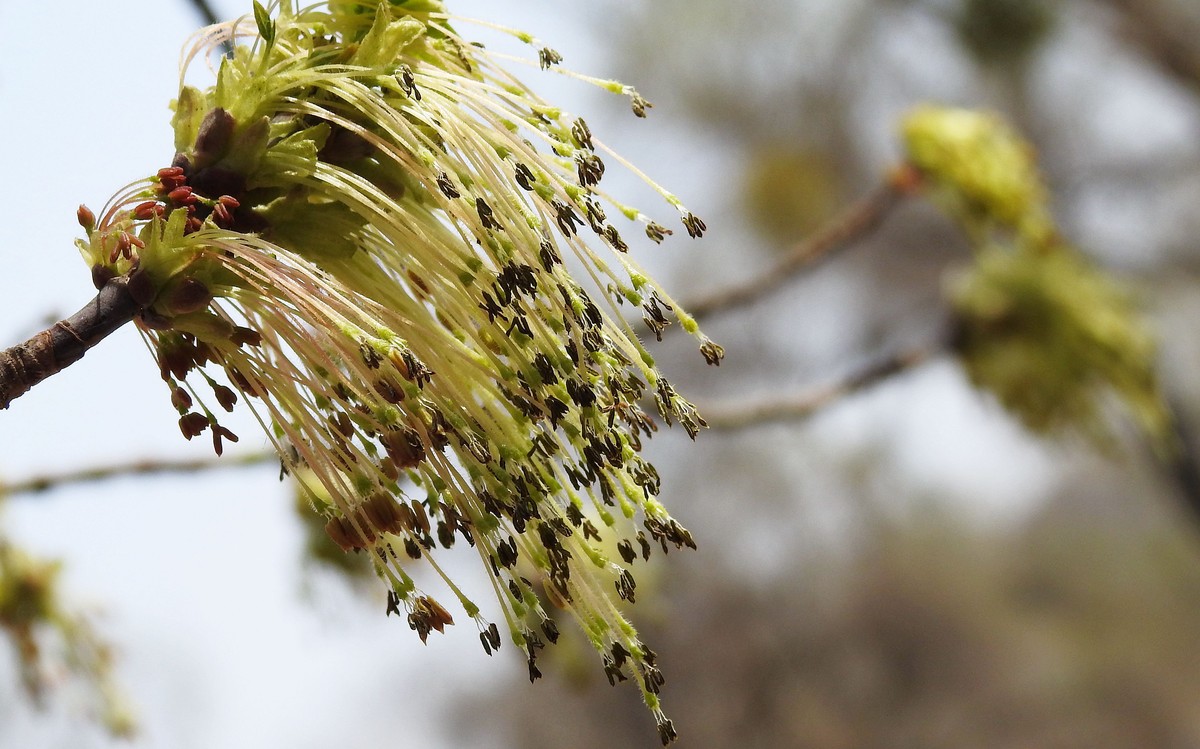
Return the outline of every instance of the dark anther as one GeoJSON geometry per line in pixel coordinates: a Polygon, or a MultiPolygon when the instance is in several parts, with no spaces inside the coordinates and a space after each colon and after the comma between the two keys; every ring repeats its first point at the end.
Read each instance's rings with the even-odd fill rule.
{"type": "Polygon", "coordinates": [[[578,379],[569,379],[565,382],[568,393],[574,402],[581,407],[586,407],[594,405],[596,401],[596,396],[594,392],[588,384],[578,379]]]}
{"type": "Polygon", "coordinates": [[[541,628],[543,633],[551,644],[556,644],[559,638],[560,634],[556,624],[551,618],[542,619],[541,628]]]}
{"type": "Polygon", "coordinates": [[[197,200],[192,187],[184,185],[171,190],[167,195],[167,199],[179,206],[185,206],[195,204],[197,200]]]}
{"type": "Polygon", "coordinates": [[[556,427],[561,420],[569,411],[569,407],[562,401],[557,398],[550,396],[545,399],[545,404],[549,412],[549,417],[552,425],[556,427]]]}
{"type": "Polygon", "coordinates": [[[651,103],[639,94],[635,93],[631,96],[631,108],[636,117],[642,118],[646,118],[646,110],[654,107],[651,103]]]}
{"type": "Polygon", "coordinates": [[[605,170],[605,166],[602,160],[594,154],[580,151],[576,153],[575,158],[578,179],[581,186],[586,188],[597,185],[603,176],[605,170]]]}
{"type": "Polygon", "coordinates": [[[561,258],[549,240],[542,239],[539,249],[539,259],[543,268],[548,272],[555,265],[561,263],[561,258]]]}
{"type": "Polygon", "coordinates": [[[400,615],[399,605],[401,600],[398,594],[394,590],[390,590],[387,592],[386,615],[390,616],[393,614],[400,615]]]}
{"type": "Polygon", "coordinates": [[[667,746],[677,739],[677,733],[670,719],[663,718],[657,725],[658,733],[663,746],[667,746]]]}
{"type": "Polygon", "coordinates": [[[630,542],[626,539],[618,543],[618,552],[626,564],[632,564],[636,558],[636,554],[630,542]]]}
{"type": "Polygon", "coordinates": [[[648,561],[651,553],[651,545],[643,532],[639,531],[637,536],[637,540],[641,549],[643,561],[648,561]]]}
{"type": "Polygon", "coordinates": [[[644,312],[643,319],[646,324],[655,335],[657,340],[661,342],[663,331],[670,325],[670,321],[666,318],[660,306],[657,296],[651,296],[650,300],[643,305],[644,312]]]}
{"type": "Polygon", "coordinates": [[[592,134],[586,122],[581,118],[575,120],[571,128],[572,135],[578,146],[590,150],[594,150],[594,145],[592,141],[592,134]]]}
{"type": "Polygon", "coordinates": [[[259,347],[262,342],[262,337],[261,333],[251,328],[240,326],[235,326],[230,337],[231,343],[239,347],[246,345],[253,347],[259,347]]]}
{"type": "Polygon", "coordinates": [[[617,592],[622,599],[634,603],[635,597],[636,582],[631,573],[627,570],[623,570],[615,584],[617,592]]]}
{"type": "Polygon", "coordinates": [[[442,172],[437,179],[437,183],[439,188],[446,197],[453,199],[460,197],[460,193],[452,182],[448,174],[442,172]]]}
{"type": "Polygon", "coordinates": [[[701,238],[707,227],[703,220],[689,212],[682,220],[683,223],[687,229],[690,237],[697,238],[701,238]]]}
{"type": "Polygon", "coordinates": [[[239,440],[238,436],[230,430],[214,421],[212,424],[212,435],[214,450],[217,456],[223,455],[223,439],[227,439],[231,442],[237,443],[239,440]]]}
{"type": "Polygon", "coordinates": [[[603,237],[616,251],[624,253],[628,251],[628,246],[619,233],[615,226],[611,224],[604,226],[603,237]]]}
{"type": "Polygon", "coordinates": [[[532,184],[537,179],[528,166],[523,163],[518,163],[515,172],[515,177],[518,184],[524,190],[529,191],[533,189],[532,184]]]}
{"type": "Polygon", "coordinates": [[[700,351],[705,360],[708,365],[719,366],[725,354],[724,348],[708,339],[701,345],[700,351]]]}
{"type": "Polygon", "coordinates": [[[539,62],[541,69],[545,70],[554,65],[560,64],[563,60],[562,55],[549,47],[545,47],[539,50],[539,62]]]}
{"type": "Polygon", "coordinates": [[[364,342],[359,345],[360,355],[365,365],[371,369],[378,369],[381,365],[383,361],[382,356],[369,344],[364,342]]]}
{"type": "Polygon", "coordinates": [[[572,206],[558,199],[554,199],[551,204],[556,213],[556,221],[561,231],[568,236],[576,234],[577,230],[577,225],[583,225],[582,221],[572,206]]]}
{"type": "Polygon", "coordinates": [[[654,222],[647,223],[645,231],[649,238],[656,243],[660,243],[664,241],[665,237],[674,234],[673,230],[668,229],[659,224],[654,222]]]}
{"type": "Polygon", "coordinates": [[[218,403],[228,412],[232,412],[237,400],[237,395],[232,389],[226,386],[214,383],[212,386],[218,403]]]}
{"type": "Polygon", "coordinates": [[[179,427],[186,439],[190,440],[194,437],[200,435],[209,425],[209,419],[204,415],[197,412],[191,412],[182,416],[179,420],[179,427]]]}
{"type": "Polygon", "coordinates": [[[586,217],[588,222],[592,230],[598,234],[602,234],[604,230],[604,223],[606,215],[602,207],[598,201],[588,198],[585,203],[586,217]]]}
{"type": "Polygon", "coordinates": [[[398,83],[405,94],[417,101],[421,101],[421,94],[415,83],[415,77],[411,68],[407,65],[401,65],[395,76],[398,83]]]}
{"type": "Polygon", "coordinates": [[[478,215],[482,224],[485,229],[489,229],[502,230],[502,226],[496,221],[493,211],[486,201],[481,197],[476,197],[476,207],[478,215]]]}

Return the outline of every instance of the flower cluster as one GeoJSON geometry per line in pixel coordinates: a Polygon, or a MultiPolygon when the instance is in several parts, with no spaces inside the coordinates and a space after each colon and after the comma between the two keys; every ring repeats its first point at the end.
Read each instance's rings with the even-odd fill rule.
{"type": "Polygon", "coordinates": [[[1155,340],[1133,308],[1129,293],[1065,242],[1055,223],[1031,147],[995,115],[968,110],[922,107],[911,113],[903,125],[909,160],[932,190],[932,196],[960,221],[976,248],[976,262],[970,270],[953,279],[948,290],[958,323],[957,352],[972,383],[989,391],[1030,429],[1039,433],[1080,432],[1100,442],[1108,440],[1103,407],[1108,395],[1117,395],[1141,429],[1165,449],[1170,449],[1170,421],[1155,375],[1155,340]]]}
{"type": "MultiPolygon", "coordinates": [[[[706,361],[718,364],[723,353],[628,256],[629,240],[610,213],[659,243],[673,231],[609,197],[600,187],[607,159],[621,160],[594,138],[587,124],[542,101],[458,33],[439,1],[411,0],[368,4],[335,0],[305,9],[281,1],[242,20],[209,28],[184,52],[185,68],[227,42],[235,44],[207,91],[183,85],[174,107],[176,156],[155,175],[124,188],[97,217],[82,207],[79,218],[89,237],[79,245],[97,284],[125,275],[187,439],[209,433],[218,453],[236,437],[217,416],[248,401],[326,522],[327,535],[345,550],[367,551],[390,588],[388,613],[403,614],[422,638],[454,622],[451,612],[416,587],[405,566],[455,544],[474,546],[491,575],[509,637],[527,656],[531,678],[538,677],[537,651],[559,635],[542,597],[570,609],[603,659],[610,680],[637,679],[666,744],[675,734],[656,697],[662,680],[655,658],[619,610],[614,595],[632,600],[635,583],[628,567],[654,547],[695,547],[691,535],[658,503],[659,475],[641,456],[642,441],[658,428],[642,404],[652,399],[661,417],[695,437],[705,422],[659,371],[618,307],[633,304],[656,337],[673,321],[699,338],[706,361]],[[602,553],[600,525],[621,537],[619,561],[602,553]]],[[[503,643],[499,629],[446,578],[489,654],[503,643]]],[[[673,196],[650,183],[678,213],[688,234],[699,237],[706,227],[673,196]]],[[[541,67],[558,66],[562,57],[525,34],[511,33],[537,49],[541,67]]],[[[626,85],[592,81],[629,97],[637,115],[650,105],[626,85]]]]}

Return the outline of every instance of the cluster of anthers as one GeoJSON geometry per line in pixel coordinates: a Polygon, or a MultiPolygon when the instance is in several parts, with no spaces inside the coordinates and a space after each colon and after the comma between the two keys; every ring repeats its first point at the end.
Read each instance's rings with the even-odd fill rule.
{"type": "MultiPolygon", "coordinates": [[[[676,733],[659,706],[660,670],[615,600],[635,598],[631,566],[654,547],[695,547],[691,535],[658,503],[659,475],[641,455],[642,439],[658,428],[641,403],[651,397],[666,423],[679,422],[693,439],[705,422],[659,371],[618,307],[633,304],[657,338],[672,321],[699,338],[705,360],[716,365],[724,354],[630,258],[628,242],[607,214],[613,210],[658,243],[673,232],[601,190],[606,157],[624,162],[595,139],[585,122],[547,104],[495,65],[496,56],[460,38],[440,1],[393,0],[375,5],[335,0],[301,10],[285,1],[201,33],[184,58],[213,60],[220,44],[236,44],[206,91],[183,85],[173,110],[177,154],[169,167],[122,190],[97,219],[84,208],[79,217],[89,236],[79,245],[98,285],[123,276],[141,309],[139,323],[154,350],[186,438],[211,431],[217,452],[232,436],[207,404],[231,411],[240,398],[250,405],[298,479],[314,482],[311,493],[331,538],[346,550],[369,552],[389,587],[388,613],[402,613],[422,638],[454,622],[446,608],[417,588],[404,566],[410,558],[429,562],[479,628],[481,643],[489,655],[502,645],[500,630],[436,565],[433,551],[462,541],[477,550],[489,573],[511,641],[527,656],[531,678],[539,677],[536,655],[559,631],[543,602],[571,610],[602,659],[610,682],[635,677],[667,743],[676,733]],[[588,242],[608,246],[607,261],[588,242]]],[[[689,235],[699,237],[706,227],[673,196],[647,180],[677,210],[689,235]]],[[[541,67],[556,67],[562,58],[527,35],[500,28],[535,47],[541,67]]],[[[625,85],[584,78],[630,98],[637,115],[650,104],[625,85]]]]}

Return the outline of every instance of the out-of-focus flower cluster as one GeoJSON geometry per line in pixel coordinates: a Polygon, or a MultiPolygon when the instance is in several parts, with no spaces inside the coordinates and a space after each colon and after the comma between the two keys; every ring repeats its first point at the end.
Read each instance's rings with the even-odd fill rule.
{"type": "Polygon", "coordinates": [[[1031,147],[995,115],[967,110],[926,107],[914,111],[905,121],[903,131],[909,161],[920,173],[932,197],[963,225],[976,250],[974,266],[950,281],[948,292],[956,314],[958,354],[972,383],[990,392],[1029,428],[1040,433],[1078,432],[1103,442],[1110,433],[1103,404],[1111,393],[1121,401],[1140,428],[1166,450],[1170,447],[1170,422],[1155,376],[1155,342],[1122,285],[1095,267],[1062,239],[1053,219],[1031,147]]]}
{"type": "Polygon", "coordinates": [[[86,688],[97,718],[114,736],[131,736],[135,730],[135,720],[123,695],[112,679],[112,656],[110,648],[98,635],[86,617],[69,611],[62,602],[58,586],[60,563],[37,558],[12,544],[7,538],[0,536],[0,626],[13,646],[26,694],[38,705],[44,704],[49,690],[73,680],[86,688]]]}
{"type": "MultiPolygon", "coordinates": [[[[422,638],[454,621],[448,609],[416,587],[405,566],[458,543],[472,545],[489,571],[509,638],[527,655],[531,679],[538,676],[536,652],[558,635],[537,591],[572,611],[599,653],[611,681],[635,678],[656,717],[665,744],[675,733],[657,705],[661,677],[653,655],[617,608],[615,597],[633,599],[632,565],[656,548],[694,546],[691,535],[658,503],[659,475],[639,452],[658,423],[641,406],[651,398],[661,418],[695,436],[705,423],[659,371],[619,309],[631,304],[657,337],[674,321],[698,338],[706,361],[717,365],[724,354],[630,258],[628,227],[658,243],[674,232],[600,189],[607,160],[621,160],[594,138],[587,124],[542,101],[459,33],[439,1],[395,1],[376,4],[334,1],[301,9],[286,1],[203,32],[185,54],[185,65],[212,59],[219,44],[235,43],[207,91],[183,85],[173,110],[177,154],[170,165],[122,190],[98,216],[81,207],[79,219],[89,235],[79,244],[97,285],[125,276],[187,439],[209,434],[218,453],[236,437],[217,416],[248,400],[341,549],[367,552],[390,587],[389,613],[402,614],[422,638]],[[603,529],[621,539],[616,560],[598,544],[603,529]]],[[[446,578],[489,653],[502,646],[501,630],[446,578]]],[[[675,197],[653,184],[693,237],[706,229],[675,197]]],[[[528,35],[510,32],[535,49],[542,68],[557,66],[563,58],[528,35]]],[[[635,114],[643,117],[649,104],[627,85],[586,79],[629,97],[635,114]]]]}

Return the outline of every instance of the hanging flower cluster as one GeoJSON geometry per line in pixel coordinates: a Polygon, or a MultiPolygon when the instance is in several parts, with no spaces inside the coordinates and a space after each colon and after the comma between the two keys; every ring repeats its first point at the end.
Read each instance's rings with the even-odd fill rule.
{"type": "Polygon", "coordinates": [[[971,383],[990,392],[1029,429],[1042,434],[1080,433],[1103,444],[1111,438],[1104,406],[1115,395],[1143,432],[1165,453],[1173,449],[1169,416],[1155,374],[1156,341],[1133,306],[1130,292],[1092,264],[1064,240],[1056,225],[1031,146],[994,114],[928,106],[916,109],[904,120],[903,131],[909,162],[919,171],[934,199],[959,221],[976,247],[975,264],[952,280],[948,289],[958,325],[957,352],[971,383]]]}
{"type": "MultiPolygon", "coordinates": [[[[601,191],[606,159],[621,160],[594,138],[585,122],[547,104],[499,68],[486,51],[460,37],[440,1],[412,0],[370,4],[334,0],[301,10],[288,1],[255,7],[254,17],[205,29],[184,54],[184,68],[230,43],[211,89],[181,86],[173,121],[177,154],[158,174],[125,187],[97,217],[83,207],[78,218],[89,236],[79,244],[97,285],[125,275],[187,439],[209,434],[218,453],[236,437],[217,417],[248,401],[326,522],[327,535],[345,550],[367,551],[389,586],[388,611],[403,615],[422,639],[454,622],[449,610],[416,587],[405,567],[460,542],[473,546],[489,571],[510,639],[527,657],[531,679],[538,677],[537,652],[559,634],[542,601],[569,608],[600,655],[610,681],[636,679],[667,743],[675,736],[657,697],[662,678],[654,656],[619,610],[613,594],[632,601],[635,583],[629,567],[656,547],[695,547],[691,535],[658,503],[659,475],[639,452],[657,423],[641,404],[652,398],[662,419],[695,437],[705,422],[661,374],[618,308],[634,304],[656,337],[674,320],[699,339],[705,360],[716,365],[724,354],[630,258],[623,221],[659,243],[673,232],[601,191]],[[602,552],[600,525],[618,535],[618,560],[602,552]]],[[[501,630],[443,574],[489,654],[502,645],[501,630]]],[[[680,215],[684,230],[698,238],[706,227],[673,196],[650,183],[680,215]]],[[[536,49],[542,68],[558,65],[562,57],[525,34],[510,32],[536,49]]],[[[591,81],[628,97],[640,117],[650,105],[630,88],[613,82],[591,81]]]]}

